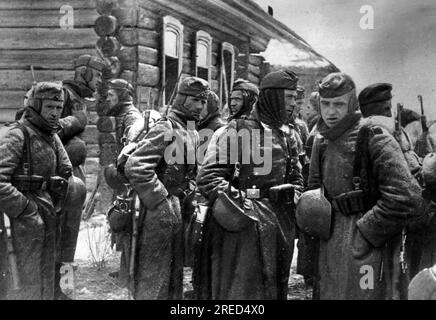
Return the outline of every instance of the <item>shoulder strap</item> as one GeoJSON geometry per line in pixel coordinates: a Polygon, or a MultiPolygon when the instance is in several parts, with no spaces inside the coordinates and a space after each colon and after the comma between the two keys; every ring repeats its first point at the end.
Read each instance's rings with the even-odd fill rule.
{"type": "Polygon", "coordinates": [[[17,127],[21,129],[23,133],[24,137],[23,154],[22,159],[22,165],[23,173],[30,176],[33,175],[32,158],[31,148],[30,137],[28,130],[25,125],[21,124],[23,123],[17,122],[17,127]]]}

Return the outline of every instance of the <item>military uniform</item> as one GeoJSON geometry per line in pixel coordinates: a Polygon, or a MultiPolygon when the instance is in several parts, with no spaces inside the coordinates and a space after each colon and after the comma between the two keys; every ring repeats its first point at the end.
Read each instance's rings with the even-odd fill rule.
{"type": "Polygon", "coordinates": [[[284,94],[284,88],[296,86],[297,77],[292,73],[278,72],[265,77],[261,86],[260,102],[257,108],[257,118],[231,120],[229,124],[216,132],[208,150],[205,160],[198,173],[197,182],[199,190],[212,204],[216,201],[219,192],[225,191],[231,186],[231,194],[237,195],[238,188],[241,194],[235,198],[235,202],[244,199],[244,207],[249,209],[244,212],[254,219],[244,228],[235,232],[229,231],[228,227],[216,218],[217,208],[212,208],[205,221],[202,260],[197,271],[201,276],[197,297],[201,299],[286,299],[290,267],[293,253],[295,230],[292,220],[293,204],[293,196],[285,192],[276,198],[270,188],[289,183],[297,195],[302,188],[302,178],[298,162],[296,143],[289,135],[280,129],[284,124],[286,116],[284,104],[274,101],[285,101],[279,97],[284,94]],[[246,130],[252,134],[257,130],[261,133],[260,144],[250,148],[251,153],[268,148],[271,152],[271,159],[265,159],[272,167],[266,172],[259,172],[259,166],[254,163],[251,157],[248,162],[242,160],[248,154],[242,140],[238,140],[237,158],[241,166],[237,180],[231,179],[236,169],[230,149],[225,152],[220,148],[228,135],[232,135],[232,130],[246,130]],[[270,135],[271,141],[262,138],[270,135]],[[263,142],[268,141],[268,146],[263,142]]]}
{"type": "MultiPolygon", "coordinates": [[[[117,91],[118,101],[117,105],[113,106],[107,114],[115,117],[115,128],[116,146],[117,148],[116,153],[119,155],[125,146],[133,140],[136,133],[130,130],[140,122],[143,123],[143,118],[140,112],[133,104],[133,87],[126,81],[122,79],[114,79],[109,82],[108,87],[117,91]]],[[[131,236],[130,232],[114,232],[112,235],[112,243],[116,245],[116,250],[121,252],[120,267],[118,274],[119,283],[123,286],[127,285],[128,277],[131,236]]],[[[123,182],[123,177],[119,176],[115,166],[111,166],[111,173],[105,172],[107,182],[114,190],[114,201],[117,196],[127,193],[123,182]],[[108,178],[107,175],[112,175],[113,184],[108,178]]]]}
{"type": "Polygon", "coordinates": [[[353,181],[355,167],[356,145],[357,136],[365,122],[356,110],[357,106],[354,83],[347,75],[336,73],[326,77],[320,85],[320,95],[327,98],[336,97],[351,92],[348,109],[348,114],[333,127],[329,129],[323,121],[319,126],[320,133],[315,139],[310,166],[309,187],[314,188],[324,185],[326,195],[332,204],[332,225],[329,240],[321,240],[318,267],[320,299],[399,299],[401,295],[397,286],[401,272],[399,265],[399,250],[401,242],[401,233],[410,220],[419,214],[420,202],[420,188],[411,175],[400,147],[392,135],[384,128],[368,124],[369,131],[367,143],[368,153],[367,183],[362,180],[362,184],[369,185],[368,197],[364,204],[365,210],[350,213],[340,207],[339,196],[354,190],[356,186],[353,181]],[[371,288],[362,286],[362,278],[369,271],[371,288]]]}
{"type": "Polygon", "coordinates": [[[199,121],[190,112],[185,104],[188,96],[192,96],[203,100],[207,99],[209,92],[209,86],[204,80],[193,77],[185,78],[180,84],[174,104],[165,118],[159,120],[156,124],[138,144],[136,151],[128,158],[125,168],[125,173],[131,185],[138,195],[145,210],[139,221],[139,231],[137,257],[137,263],[134,278],[134,298],[138,300],[161,299],[181,299],[183,292],[183,226],[181,205],[189,188],[189,183],[195,176],[196,162],[192,157],[198,145],[198,133],[194,130],[189,130],[187,121],[199,121]]]}
{"type": "MultiPolygon", "coordinates": [[[[2,138],[0,144],[0,206],[3,212],[7,214],[11,221],[13,241],[18,267],[21,289],[17,291],[9,290],[7,298],[28,300],[32,299],[54,299],[55,279],[55,263],[58,259],[57,243],[59,235],[57,225],[57,216],[52,192],[48,187],[50,178],[57,176],[67,179],[71,176],[72,168],[71,163],[59,137],[47,126],[35,107],[28,107],[25,112],[24,118],[17,123],[12,125],[2,138]],[[27,185],[19,180],[18,175],[28,176],[23,164],[30,160],[29,167],[32,175],[42,177],[44,183],[27,185]],[[29,139],[25,139],[25,132],[29,134],[29,139]],[[26,140],[31,143],[25,145],[26,140]]],[[[36,86],[35,100],[44,98],[63,100],[62,89],[58,84],[43,83],[36,86]]]]}

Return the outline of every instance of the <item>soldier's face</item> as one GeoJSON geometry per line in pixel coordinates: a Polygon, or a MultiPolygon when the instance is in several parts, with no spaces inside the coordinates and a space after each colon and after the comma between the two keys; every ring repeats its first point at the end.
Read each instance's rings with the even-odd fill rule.
{"type": "Polygon", "coordinates": [[[206,109],[207,99],[203,99],[192,96],[187,96],[184,105],[186,109],[190,114],[191,116],[195,121],[199,121],[201,117],[201,114],[204,109],[206,109]]]}
{"type": "Polygon", "coordinates": [[[119,101],[118,96],[114,89],[109,89],[108,92],[107,96],[107,100],[109,101],[110,108],[111,108],[117,105],[119,101]]]}
{"type": "Polygon", "coordinates": [[[237,91],[233,91],[231,94],[230,108],[231,114],[235,114],[239,112],[242,109],[244,101],[242,91],[238,90],[237,91]]]}
{"type": "Polygon", "coordinates": [[[351,94],[350,92],[345,95],[333,98],[320,98],[320,108],[321,116],[325,123],[330,128],[334,126],[347,115],[348,111],[348,106],[351,94]]]}
{"type": "Polygon", "coordinates": [[[97,85],[100,81],[101,83],[101,76],[102,76],[101,72],[100,72],[96,70],[92,69],[93,76],[92,80],[88,83],[90,89],[94,91],[96,91],[97,85]]]}
{"type": "Polygon", "coordinates": [[[286,112],[288,120],[289,121],[290,121],[295,118],[294,117],[294,113],[296,116],[296,111],[297,107],[295,97],[296,99],[297,92],[296,94],[296,90],[292,90],[286,89],[284,91],[284,99],[286,112]]]}
{"type": "Polygon", "coordinates": [[[55,127],[57,126],[63,109],[63,102],[47,100],[43,100],[42,102],[42,106],[40,114],[42,118],[43,118],[51,125],[49,126],[55,127]]]}
{"type": "Polygon", "coordinates": [[[378,108],[375,110],[375,114],[388,117],[392,117],[392,113],[391,108],[392,110],[392,104],[391,100],[387,100],[389,101],[384,101],[384,102],[379,104],[378,108]]]}

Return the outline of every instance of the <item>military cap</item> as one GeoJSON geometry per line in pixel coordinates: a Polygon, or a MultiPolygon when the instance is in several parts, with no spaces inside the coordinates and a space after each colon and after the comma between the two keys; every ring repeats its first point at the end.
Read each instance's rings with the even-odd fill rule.
{"type": "Polygon", "coordinates": [[[259,95],[259,90],[257,86],[244,79],[238,79],[234,82],[232,91],[249,91],[253,93],[257,96],[259,95]]]}
{"type": "Polygon", "coordinates": [[[103,61],[97,57],[85,54],[78,57],[74,62],[74,69],[76,69],[83,66],[91,68],[101,72],[103,72],[105,65],[103,61]]]}
{"type": "Polygon", "coordinates": [[[208,82],[203,79],[195,77],[188,77],[184,79],[183,79],[179,85],[178,88],[178,93],[184,95],[191,96],[203,99],[207,99],[209,97],[210,89],[208,82]]]}
{"type": "Polygon", "coordinates": [[[326,98],[333,98],[341,96],[355,89],[355,84],[351,77],[344,73],[338,72],[336,73],[332,73],[326,76],[319,84],[319,93],[321,97],[326,98]]]}
{"type": "Polygon", "coordinates": [[[127,81],[123,79],[113,79],[108,82],[108,88],[122,91],[128,91],[133,97],[134,93],[134,89],[132,85],[127,81]]]}
{"type": "Polygon", "coordinates": [[[297,85],[297,95],[296,99],[304,99],[305,95],[305,90],[303,86],[297,85]]]}
{"type": "Polygon", "coordinates": [[[360,93],[358,97],[359,105],[364,106],[373,103],[385,101],[392,99],[392,95],[391,93],[392,89],[392,85],[388,83],[377,83],[366,87],[360,93]]]}
{"type": "Polygon", "coordinates": [[[260,87],[261,90],[268,89],[283,89],[296,90],[297,88],[298,77],[295,73],[289,70],[281,70],[279,71],[271,72],[265,76],[261,82],[260,87]]]}
{"type": "Polygon", "coordinates": [[[26,94],[29,99],[49,100],[63,102],[64,100],[64,93],[62,83],[52,82],[39,82],[34,86],[28,94],[26,94]]]}

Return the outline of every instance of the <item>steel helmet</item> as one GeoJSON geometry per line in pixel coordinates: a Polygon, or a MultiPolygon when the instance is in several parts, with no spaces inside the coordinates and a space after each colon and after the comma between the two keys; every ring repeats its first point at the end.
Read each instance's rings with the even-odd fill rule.
{"type": "Polygon", "coordinates": [[[85,184],[81,179],[75,176],[71,176],[68,182],[68,189],[65,200],[64,205],[65,208],[72,209],[77,209],[81,208],[85,201],[87,192],[85,184]]]}
{"type": "Polygon", "coordinates": [[[299,228],[304,232],[312,236],[315,236],[320,238],[326,240],[330,237],[332,214],[331,203],[325,198],[323,190],[320,188],[304,192],[301,196],[296,207],[296,221],[299,228]]]}

